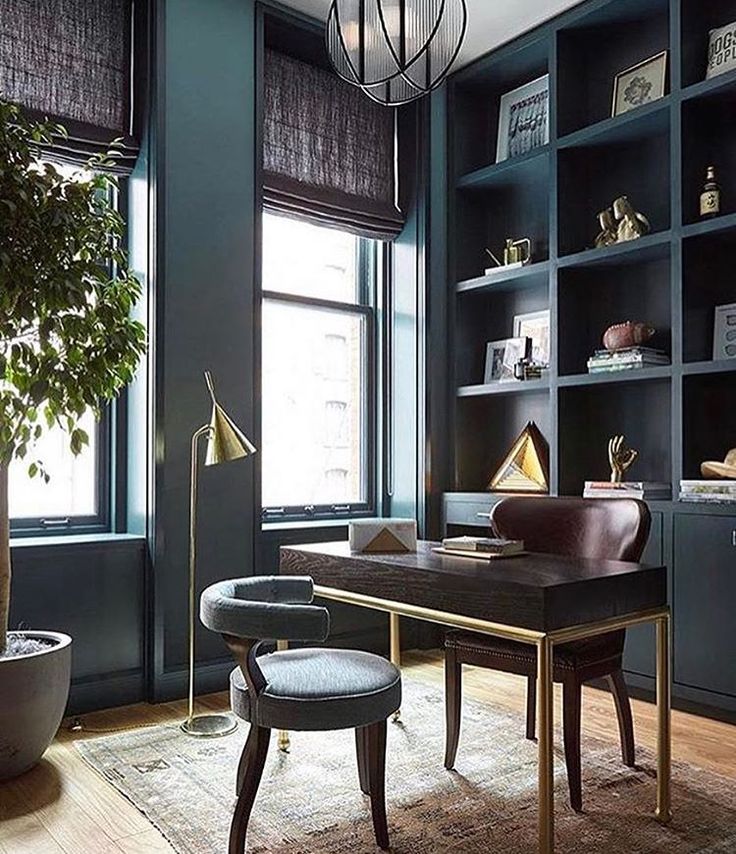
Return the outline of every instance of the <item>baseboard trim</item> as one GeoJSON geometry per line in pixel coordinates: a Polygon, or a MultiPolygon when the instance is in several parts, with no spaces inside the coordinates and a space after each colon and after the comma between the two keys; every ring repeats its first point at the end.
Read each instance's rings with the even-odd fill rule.
{"type": "MultiPolygon", "coordinates": [[[[732,724],[736,722],[736,698],[692,688],[674,682],[672,689],[672,705],[674,709],[696,715],[732,724]]],[[[654,678],[635,673],[625,672],[625,677],[631,696],[652,703],[656,702],[656,684],[654,678]]]]}
{"type": "Polygon", "coordinates": [[[66,715],[73,715],[86,713],[103,709],[127,705],[140,702],[145,699],[144,675],[142,671],[125,672],[105,675],[100,677],[86,678],[72,681],[66,715]]]}

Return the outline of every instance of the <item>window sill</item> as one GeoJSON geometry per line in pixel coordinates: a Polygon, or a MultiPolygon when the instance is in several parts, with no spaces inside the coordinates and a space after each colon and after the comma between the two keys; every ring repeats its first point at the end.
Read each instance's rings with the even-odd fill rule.
{"type": "Polygon", "coordinates": [[[379,517],[369,516],[348,516],[344,517],[327,519],[308,519],[292,521],[282,521],[278,520],[262,522],[261,529],[263,533],[281,531],[319,529],[346,527],[351,521],[358,520],[371,520],[375,521],[379,517]]]}
{"type": "Polygon", "coordinates": [[[128,543],[137,541],[145,543],[145,537],[139,535],[123,533],[88,533],[86,534],[75,534],[40,536],[31,536],[11,537],[10,543],[11,549],[24,548],[30,547],[35,548],[70,546],[128,543]]]}

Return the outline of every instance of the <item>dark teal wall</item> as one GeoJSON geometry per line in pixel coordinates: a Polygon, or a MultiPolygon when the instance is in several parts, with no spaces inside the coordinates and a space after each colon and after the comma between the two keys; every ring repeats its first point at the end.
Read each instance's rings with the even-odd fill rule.
{"type": "MultiPolygon", "coordinates": [[[[153,589],[154,612],[153,657],[154,697],[182,693],[187,651],[187,597],[189,454],[191,433],[209,418],[209,401],[201,372],[212,370],[220,401],[246,433],[254,434],[253,388],[255,99],[254,64],[254,4],[249,0],[166,0],[159,15],[156,150],[156,224],[158,237],[156,283],[155,526],[153,541],[153,589]]],[[[254,497],[252,461],[244,460],[203,471],[200,486],[198,589],[224,577],[252,573],[254,564],[254,497]]],[[[198,633],[198,660],[226,659],[220,639],[201,629],[198,633]]]]}
{"type": "Polygon", "coordinates": [[[106,705],[120,705],[140,700],[144,694],[144,631],[145,615],[144,594],[145,540],[132,537],[101,537],[95,542],[80,542],[84,538],[67,537],[44,541],[24,540],[14,542],[12,549],[13,585],[10,619],[11,628],[23,627],[64,632],[72,636],[72,682],[69,711],[77,712],[106,705]]]}

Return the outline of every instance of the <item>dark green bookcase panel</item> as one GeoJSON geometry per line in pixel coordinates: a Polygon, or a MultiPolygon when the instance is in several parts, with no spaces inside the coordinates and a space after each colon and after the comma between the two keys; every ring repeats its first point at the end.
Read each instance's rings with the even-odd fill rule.
{"type": "Polygon", "coordinates": [[[560,376],[587,374],[587,361],[594,350],[601,348],[601,331],[613,324],[632,318],[645,318],[658,330],[650,345],[672,354],[672,332],[670,287],[671,275],[670,248],[668,244],[659,244],[652,258],[643,260],[636,254],[622,255],[616,263],[600,264],[593,260],[587,264],[560,269],[558,275],[558,322],[559,372],[560,376]]]}
{"type": "Polygon", "coordinates": [[[731,371],[724,370],[723,372],[692,375],[683,378],[683,477],[687,479],[701,478],[700,465],[703,460],[723,460],[723,447],[734,448],[736,433],[736,375],[731,371]]]}
{"type": "Polygon", "coordinates": [[[591,3],[581,8],[581,13],[557,31],[558,72],[558,126],[560,135],[568,134],[606,119],[611,115],[613,78],[616,74],[650,56],[670,48],[668,0],[615,0],[604,4],[591,3]]]}
{"type": "Polygon", "coordinates": [[[736,21],[736,0],[681,0],[681,24],[682,36],[681,59],[681,79],[683,88],[699,83],[704,80],[706,74],[709,31],[736,21]]]}
{"type": "Polygon", "coordinates": [[[458,447],[456,458],[456,482],[463,485],[463,491],[480,492],[486,489],[491,479],[505,458],[514,440],[530,420],[535,421],[544,434],[548,434],[551,427],[548,389],[539,388],[521,395],[510,395],[494,394],[459,398],[458,403],[457,419],[458,431],[466,438],[458,447]]]}
{"type": "MultiPolygon", "coordinates": [[[[718,181],[721,186],[721,214],[731,214],[736,212],[736,120],[736,86],[725,86],[702,96],[682,101],[682,156],[683,220],[685,224],[700,222],[699,199],[708,166],[715,165],[718,181]]],[[[714,78],[714,83],[719,83],[718,78],[714,78]]]]}
{"type": "Polygon", "coordinates": [[[671,480],[672,464],[671,449],[670,380],[659,378],[633,382],[629,381],[609,382],[591,386],[574,386],[561,389],[559,400],[559,419],[562,426],[559,438],[559,490],[564,495],[582,495],[585,480],[609,480],[610,474],[607,453],[607,443],[612,434],[625,434],[629,444],[639,450],[640,458],[636,464],[636,479],[665,483],[671,480]]]}
{"type": "Polygon", "coordinates": [[[722,231],[707,233],[687,238],[683,242],[682,253],[682,305],[683,333],[682,350],[684,362],[707,362],[713,358],[714,319],[714,307],[736,302],[736,276],[734,272],[734,249],[736,245],[736,227],[722,231]]]}

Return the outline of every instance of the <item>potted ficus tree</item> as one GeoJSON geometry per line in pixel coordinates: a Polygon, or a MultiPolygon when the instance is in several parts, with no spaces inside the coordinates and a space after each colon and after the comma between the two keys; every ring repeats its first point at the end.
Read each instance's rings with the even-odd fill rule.
{"type": "Polygon", "coordinates": [[[79,422],[89,409],[96,413],[131,380],[145,346],[145,328],[131,317],[131,309],[140,295],[140,285],[128,268],[124,244],[124,222],[110,201],[114,179],[104,172],[108,157],[93,158],[86,170],[72,174],[40,159],[40,152],[65,132],[58,125],[29,121],[16,106],[0,101],[0,780],[22,773],[40,758],[56,732],[68,698],[72,639],[50,631],[8,631],[11,572],[8,477],[11,462],[27,466],[29,477],[49,479],[53,461],[37,459],[33,444],[49,429],[65,430],[73,453],[78,455],[89,441],[79,422]]]}

